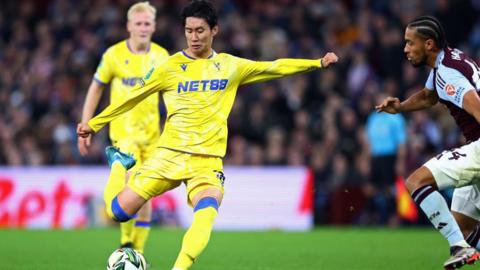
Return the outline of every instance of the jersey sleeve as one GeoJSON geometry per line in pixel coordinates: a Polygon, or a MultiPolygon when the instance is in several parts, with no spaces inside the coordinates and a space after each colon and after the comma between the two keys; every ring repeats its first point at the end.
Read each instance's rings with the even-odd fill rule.
{"type": "Polygon", "coordinates": [[[143,100],[152,94],[166,89],[167,85],[165,75],[165,69],[161,68],[155,72],[152,67],[152,70],[146,74],[141,83],[140,86],[132,90],[125,100],[118,102],[112,103],[104,109],[104,110],[89,121],[88,120],[88,124],[95,133],[102,128],[107,124],[122,114],[130,110],[143,100]]]}
{"type": "Polygon", "coordinates": [[[98,66],[95,74],[93,79],[99,83],[104,85],[108,84],[112,80],[114,72],[111,63],[112,62],[111,55],[112,54],[111,50],[107,50],[102,56],[102,58],[98,66]]]}
{"type": "Polygon", "coordinates": [[[451,68],[447,68],[447,72],[444,72],[442,75],[446,83],[444,87],[444,92],[447,95],[442,95],[445,99],[451,102],[457,106],[463,109],[463,100],[464,96],[467,92],[471,90],[475,90],[475,88],[465,76],[457,70],[451,68]]]}
{"type": "Polygon", "coordinates": [[[239,75],[240,84],[245,84],[261,82],[296,74],[307,72],[321,67],[320,59],[315,60],[303,59],[280,59],[273,61],[254,61],[241,58],[236,58],[239,62],[239,75]]]}
{"type": "Polygon", "coordinates": [[[433,80],[434,74],[434,70],[432,69],[429,74],[429,75],[425,84],[425,88],[433,91],[434,89],[433,80]]]}

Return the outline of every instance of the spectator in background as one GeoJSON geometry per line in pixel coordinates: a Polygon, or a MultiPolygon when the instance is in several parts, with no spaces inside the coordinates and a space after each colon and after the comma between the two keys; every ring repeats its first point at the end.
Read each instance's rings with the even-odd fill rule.
{"type": "MultiPolygon", "coordinates": [[[[394,115],[383,112],[378,113],[374,111],[368,117],[366,125],[366,132],[370,156],[370,165],[371,173],[369,181],[373,188],[373,193],[368,200],[367,212],[376,222],[372,223],[395,225],[398,223],[396,213],[395,192],[394,190],[396,178],[404,176],[405,170],[406,142],[407,137],[406,126],[404,117],[398,113],[394,115]]],[[[385,93],[380,93],[375,96],[375,104],[379,104],[383,99],[387,97],[385,93]]]]}

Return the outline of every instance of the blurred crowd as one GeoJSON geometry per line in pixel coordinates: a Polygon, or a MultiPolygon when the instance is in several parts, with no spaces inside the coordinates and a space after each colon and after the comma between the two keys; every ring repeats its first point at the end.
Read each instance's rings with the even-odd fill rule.
{"type": "MultiPolygon", "coordinates": [[[[214,43],[214,49],[250,59],[271,60],[278,58],[319,58],[330,50],[340,55],[340,63],[331,69],[240,88],[229,121],[229,141],[225,165],[303,165],[311,168],[315,179],[315,204],[317,208],[316,222],[359,223],[376,223],[379,219],[364,213],[356,215],[355,207],[369,208],[368,198],[378,191],[372,183],[370,166],[371,154],[365,127],[378,95],[387,94],[403,98],[422,88],[427,77],[427,70],[414,68],[405,60],[403,35],[405,25],[416,16],[427,14],[436,16],[444,25],[450,46],[459,48],[475,59],[480,58],[480,0],[396,0],[392,1],[374,0],[239,0],[235,1],[215,0],[219,15],[220,32],[214,43]],[[342,197],[347,197],[350,213],[345,215],[333,214],[342,197]]],[[[23,0],[19,1],[1,1],[0,17],[0,165],[19,166],[105,164],[103,149],[109,143],[106,130],[95,136],[91,154],[82,158],[77,151],[75,130],[88,87],[103,52],[110,46],[126,37],[126,11],[133,2],[125,0],[74,1],[70,0],[23,0]]],[[[431,110],[405,115],[405,158],[396,172],[404,176],[443,149],[453,147],[462,142],[463,138],[445,109],[438,105],[431,110]]],[[[186,1],[152,0],[151,4],[157,7],[157,31],[152,39],[173,54],[185,47],[183,29],[178,14],[186,1]]],[[[108,95],[104,95],[103,105],[108,104],[108,95]]]]}

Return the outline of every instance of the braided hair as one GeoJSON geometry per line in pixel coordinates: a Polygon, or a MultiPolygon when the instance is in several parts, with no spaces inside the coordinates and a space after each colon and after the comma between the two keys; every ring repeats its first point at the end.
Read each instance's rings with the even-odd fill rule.
{"type": "Polygon", "coordinates": [[[448,47],[445,33],[443,28],[441,24],[435,17],[429,16],[422,16],[417,18],[410,22],[407,26],[409,28],[415,28],[417,35],[425,39],[433,39],[435,43],[437,48],[444,49],[448,47]]]}

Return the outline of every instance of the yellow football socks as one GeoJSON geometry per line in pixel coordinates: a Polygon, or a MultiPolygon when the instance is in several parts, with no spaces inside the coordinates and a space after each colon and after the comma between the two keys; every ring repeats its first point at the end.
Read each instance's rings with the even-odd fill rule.
{"type": "Polygon", "coordinates": [[[134,227],[135,219],[131,219],[131,220],[124,222],[120,223],[120,232],[121,236],[120,241],[122,245],[126,244],[127,243],[133,243],[133,239],[132,232],[134,227]]]}
{"type": "Polygon", "coordinates": [[[178,256],[173,269],[189,269],[195,260],[200,254],[204,249],[209,241],[214,221],[218,213],[216,209],[212,207],[208,207],[197,210],[194,214],[193,220],[190,227],[185,234],[183,239],[182,246],[180,253],[178,256]]]}
{"type": "Polygon", "coordinates": [[[125,180],[126,170],[120,162],[115,162],[111,165],[111,169],[110,173],[109,178],[105,187],[104,194],[104,200],[106,208],[106,211],[109,217],[113,218],[114,216],[111,209],[112,199],[119,194],[118,193],[125,187],[125,180]]]}
{"type": "Polygon", "coordinates": [[[138,251],[143,254],[146,242],[147,239],[150,231],[150,222],[148,221],[141,221],[137,219],[133,228],[132,235],[134,249],[138,251]]]}

